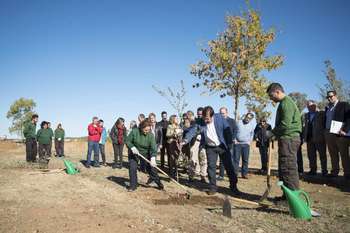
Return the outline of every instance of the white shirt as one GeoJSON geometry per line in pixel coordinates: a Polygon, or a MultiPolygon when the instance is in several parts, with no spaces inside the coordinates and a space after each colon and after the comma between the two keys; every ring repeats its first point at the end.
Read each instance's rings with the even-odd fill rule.
{"type": "Polygon", "coordinates": [[[219,139],[216,131],[214,121],[214,117],[212,121],[212,122],[206,125],[207,127],[205,135],[205,137],[207,145],[212,146],[218,146],[220,145],[220,141],[219,139]]]}

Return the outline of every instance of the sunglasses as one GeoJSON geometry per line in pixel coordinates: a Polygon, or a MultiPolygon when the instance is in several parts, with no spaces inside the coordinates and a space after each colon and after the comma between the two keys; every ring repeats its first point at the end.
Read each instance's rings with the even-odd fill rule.
{"type": "Polygon", "coordinates": [[[334,95],[333,95],[325,97],[328,99],[330,99],[334,97],[334,95]]]}

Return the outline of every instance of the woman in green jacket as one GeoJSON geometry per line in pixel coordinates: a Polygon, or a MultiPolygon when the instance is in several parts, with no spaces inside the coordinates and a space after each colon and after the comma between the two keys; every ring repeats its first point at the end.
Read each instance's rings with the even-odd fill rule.
{"type": "Polygon", "coordinates": [[[134,128],[131,132],[126,139],[126,144],[130,151],[128,156],[129,162],[129,170],[130,184],[129,191],[135,191],[137,188],[137,168],[139,159],[143,159],[138,156],[139,153],[151,161],[151,164],[146,163],[146,169],[149,175],[149,179],[147,183],[148,184],[155,182],[160,190],[164,189],[164,187],[160,180],[160,179],[156,170],[154,167],[156,166],[156,156],[157,152],[155,139],[151,132],[151,124],[146,120],[141,122],[138,128],[134,128]]]}
{"type": "Polygon", "coordinates": [[[56,156],[61,157],[65,156],[64,155],[64,144],[65,132],[60,122],[54,132],[55,144],[56,156]]]}
{"type": "Polygon", "coordinates": [[[52,135],[52,134],[48,126],[47,122],[43,121],[41,124],[41,129],[38,130],[37,135],[37,140],[39,144],[39,162],[46,163],[48,162],[50,155],[50,143],[52,135]]]}

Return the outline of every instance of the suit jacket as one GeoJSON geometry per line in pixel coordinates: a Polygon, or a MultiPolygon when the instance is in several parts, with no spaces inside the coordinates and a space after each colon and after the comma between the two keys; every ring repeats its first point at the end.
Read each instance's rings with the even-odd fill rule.
{"type": "MultiPolygon", "coordinates": [[[[342,129],[343,131],[348,132],[350,129],[350,106],[348,102],[343,102],[339,101],[335,107],[334,112],[333,119],[331,120],[340,121],[344,123],[342,129]]],[[[328,111],[329,107],[330,106],[326,106],[325,111],[326,112],[328,111]]],[[[325,125],[326,119],[326,118],[325,118],[324,123],[325,125]]]]}
{"type": "Polygon", "coordinates": [[[162,125],[157,123],[155,127],[155,138],[157,146],[158,148],[158,146],[163,144],[163,130],[162,125]]]}
{"type": "Polygon", "coordinates": [[[163,120],[159,122],[158,121],[157,125],[162,128],[162,141],[163,145],[165,145],[167,140],[166,138],[166,134],[167,128],[169,124],[169,123],[166,119],[165,121],[163,120]]]}
{"type": "MultiPolygon", "coordinates": [[[[220,114],[214,114],[213,118],[214,120],[214,124],[217,135],[219,139],[220,143],[224,145],[226,149],[230,149],[232,146],[233,141],[232,132],[231,128],[227,120],[223,118],[220,114]]],[[[197,136],[197,129],[199,129],[203,138],[205,135],[207,129],[207,125],[204,123],[202,126],[198,125],[197,126],[190,129],[186,136],[184,140],[187,143],[191,141],[193,137],[197,136]]]]}
{"type": "Polygon", "coordinates": [[[238,129],[238,128],[237,124],[235,120],[229,117],[226,118],[226,119],[231,129],[232,134],[232,138],[235,139],[237,135],[238,129]]]}
{"type": "Polygon", "coordinates": [[[309,132],[310,114],[309,112],[305,114],[304,121],[303,135],[303,139],[305,142],[324,143],[325,143],[325,140],[323,132],[324,132],[325,126],[324,121],[325,123],[325,112],[323,111],[316,111],[313,119],[311,123],[312,125],[312,132],[309,132]]]}

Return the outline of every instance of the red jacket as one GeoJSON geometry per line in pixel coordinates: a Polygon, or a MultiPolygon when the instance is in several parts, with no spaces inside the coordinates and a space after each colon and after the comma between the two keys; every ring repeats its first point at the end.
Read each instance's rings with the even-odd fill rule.
{"type": "Polygon", "coordinates": [[[88,130],[88,141],[99,142],[101,137],[102,131],[103,130],[100,126],[94,127],[93,123],[91,123],[90,125],[89,123],[88,130]]]}

